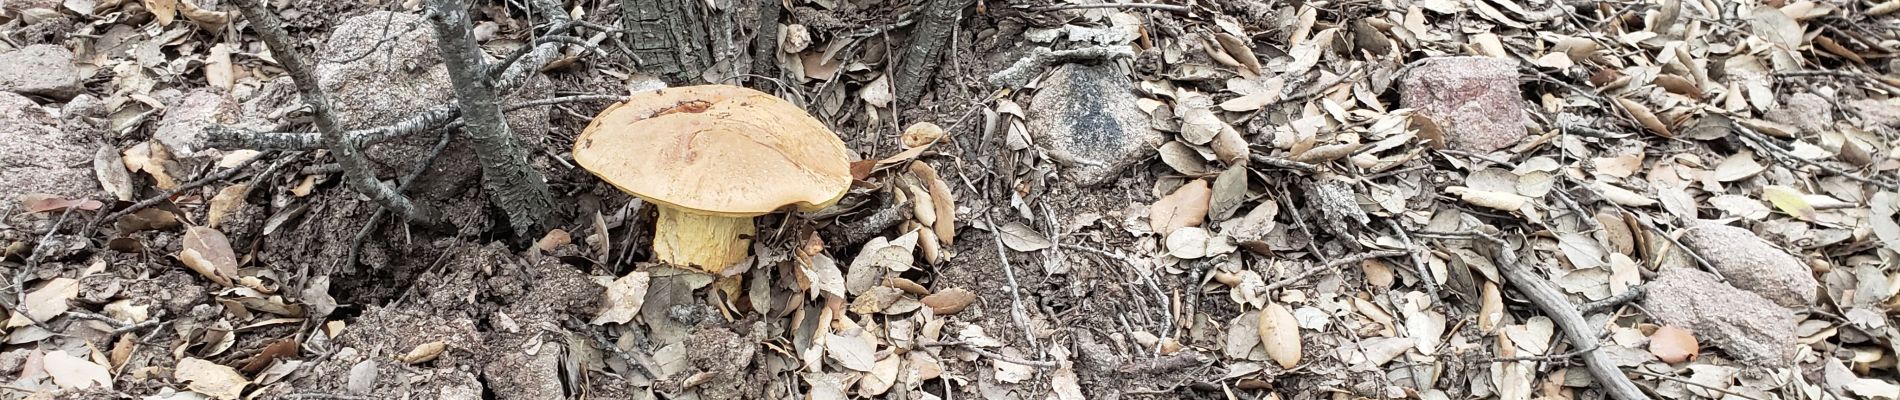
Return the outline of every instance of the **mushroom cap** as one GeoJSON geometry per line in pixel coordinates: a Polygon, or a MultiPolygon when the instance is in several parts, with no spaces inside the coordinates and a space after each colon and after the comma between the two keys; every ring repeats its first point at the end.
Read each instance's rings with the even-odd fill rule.
{"type": "Polygon", "coordinates": [[[596,117],[576,141],[572,156],[581,166],[621,190],[653,202],[696,213],[733,217],[757,216],[792,204],[807,212],[831,206],[845,194],[852,182],[847,149],[837,135],[803,110],[782,98],[748,88],[724,85],[705,85],[662,89],[636,93],[626,101],[609,106],[596,117]]]}

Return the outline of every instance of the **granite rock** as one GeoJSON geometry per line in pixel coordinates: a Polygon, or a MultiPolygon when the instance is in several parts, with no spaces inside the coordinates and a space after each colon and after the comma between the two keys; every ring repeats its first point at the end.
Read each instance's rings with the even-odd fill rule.
{"type": "Polygon", "coordinates": [[[1680,238],[1684,245],[1709,262],[1714,269],[1734,287],[1753,292],[1784,307],[1803,310],[1817,297],[1819,285],[1806,263],[1746,229],[1712,223],[1701,223],[1687,229],[1680,238]]]}
{"type": "Polygon", "coordinates": [[[6,209],[19,204],[19,196],[27,194],[48,194],[67,198],[94,197],[102,192],[92,172],[92,161],[98,148],[76,130],[63,129],[60,120],[53,112],[18,94],[0,91],[0,202],[7,203],[6,209]]]}
{"type": "Polygon", "coordinates": [[[1518,74],[1515,60],[1487,57],[1438,57],[1422,61],[1404,77],[1400,92],[1403,106],[1413,109],[1437,123],[1445,133],[1449,148],[1468,151],[1489,152],[1511,146],[1526,136],[1526,127],[1531,123],[1523,108],[1522,94],[1518,87],[1518,74]]]}
{"type": "Polygon", "coordinates": [[[0,53],[0,91],[44,96],[58,100],[70,99],[84,91],[83,83],[74,64],[74,54],[66,48],[57,45],[43,44],[28,46],[17,50],[0,53]]]}
{"type": "Polygon", "coordinates": [[[1659,323],[1688,329],[1699,339],[1746,363],[1756,363],[1769,367],[1785,367],[1791,364],[1798,349],[1794,330],[1797,322],[1794,312],[1780,306],[1757,294],[1735,288],[1721,282],[1712,274],[1691,268],[1675,267],[1665,269],[1647,286],[1649,290],[1642,305],[1659,323]]]}
{"type": "Polygon", "coordinates": [[[1080,186],[1089,186],[1113,181],[1123,169],[1153,155],[1155,150],[1165,139],[1162,133],[1151,126],[1151,117],[1138,107],[1133,81],[1115,65],[1064,64],[1042,82],[1029,107],[1027,126],[1038,145],[1046,149],[1048,156],[1065,165],[1067,174],[1080,186]]]}

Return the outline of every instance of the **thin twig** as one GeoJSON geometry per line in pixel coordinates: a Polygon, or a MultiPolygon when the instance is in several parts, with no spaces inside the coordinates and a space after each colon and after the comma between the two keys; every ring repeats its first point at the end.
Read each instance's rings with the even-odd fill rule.
{"type": "Polygon", "coordinates": [[[1781,147],[1764,134],[1742,124],[1731,120],[1730,125],[1743,134],[1744,140],[1751,140],[1770,151],[1772,158],[1778,161],[1785,160],[1791,160],[1800,164],[1812,166],[1826,172],[1859,182],[1871,184],[1890,191],[1900,191],[1900,184],[1872,179],[1795,155],[1790,151],[1781,147]]]}
{"type": "MultiPolygon", "coordinates": [[[[400,178],[395,189],[396,193],[402,193],[432,165],[433,161],[443,152],[451,141],[453,129],[444,129],[442,135],[427,155],[419,162],[404,176],[400,178]]],[[[361,230],[354,236],[347,261],[353,265],[359,261],[360,250],[370,234],[380,226],[382,219],[386,217],[387,210],[379,208],[369,219],[361,230]]]]}
{"type": "Polygon", "coordinates": [[[977,354],[981,356],[999,361],[1033,367],[1045,368],[1046,369],[1059,367],[1057,363],[1053,361],[1041,361],[1027,360],[1009,356],[989,351],[963,342],[954,341],[950,342],[923,342],[918,344],[922,346],[933,347],[957,347],[977,354]]]}
{"type": "Polygon", "coordinates": [[[258,161],[275,155],[275,151],[265,151],[231,168],[175,187],[140,201],[132,205],[95,220],[92,225],[96,225],[102,221],[115,221],[121,217],[168,200],[179,193],[197,188],[233,177],[258,161]]]}
{"type": "Polygon", "coordinates": [[[1436,281],[1430,273],[1424,257],[1425,249],[1415,245],[1396,219],[1386,219],[1387,224],[1405,247],[1413,263],[1414,273],[1419,277],[1422,284],[1435,305],[1440,303],[1441,299],[1436,281]]]}
{"type": "Polygon", "coordinates": [[[1023,307],[1019,293],[1020,287],[1015,277],[1014,269],[1009,260],[1005,246],[1001,239],[1001,226],[996,224],[986,213],[984,218],[991,230],[991,235],[999,257],[999,262],[1004,266],[1011,302],[1011,315],[1021,330],[1028,344],[1033,347],[1037,346],[1032,329],[1032,325],[1028,323],[1027,314],[1023,307]]]}
{"type": "Polygon", "coordinates": [[[31,254],[27,257],[25,265],[17,270],[12,278],[11,286],[15,293],[16,300],[13,306],[16,315],[23,316],[35,326],[46,329],[44,322],[33,317],[29,310],[26,286],[27,277],[36,270],[45,254],[47,244],[68,219],[77,207],[66,207],[55,222],[36,244],[31,254]]]}
{"type": "Polygon", "coordinates": [[[1629,288],[1624,292],[1604,299],[1583,304],[1578,307],[1580,313],[1589,314],[1601,310],[1620,306],[1643,297],[1646,295],[1646,286],[1635,286],[1629,288]]]}
{"type": "Polygon", "coordinates": [[[1186,13],[1192,10],[1188,6],[1178,5],[1146,3],[1119,2],[1117,3],[1075,4],[1065,4],[1028,8],[1029,11],[1041,12],[1065,10],[1110,8],[1133,9],[1144,9],[1186,13]]]}
{"type": "Polygon", "coordinates": [[[1325,271],[1330,271],[1344,265],[1380,257],[1392,257],[1409,255],[1410,251],[1394,250],[1373,250],[1336,259],[1319,266],[1310,267],[1293,276],[1266,285],[1261,291],[1269,291],[1297,283],[1325,271]]]}
{"type": "Polygon", "coordinates": [[[1853,79],[1881,86],[1890,92],[1900,92],[1900,87],[1886,81],[1880,78],[1863,73],[1838,70],[1799,70],[1795,71],[1784,71],[1772,73],[1774,76],[1784,78],[1800,78],[1827,77],[1853,79]]]}
{"type": "Polygon", "coordinates": [[[1305,172],[1310,172],[1314,171],[1318,168],[1313,164],[1276,157],[1267,156],[1262,154],[1250,154],[1249,160],[1253,162],[1264,164],[1271,166],[1299,170],[1305,172]]]}

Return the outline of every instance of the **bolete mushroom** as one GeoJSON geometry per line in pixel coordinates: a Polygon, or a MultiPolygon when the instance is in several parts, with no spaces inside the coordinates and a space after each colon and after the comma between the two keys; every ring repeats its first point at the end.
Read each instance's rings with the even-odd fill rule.
{"type": "Polygon", "coordinates": [[[852,183],[847,150],[837,135],[802,109],[783,99],[748,88],[723,85],[707,85],[662,89],[637,93],[601,112],[577,139],[572,153],[576,163],[619,189],[659,206],[652,249],[657,260],[683,267],[694,267],[716,275],[746,258],[755,229],[753,217],[791,206],[808,213],[837,203],[852,183]]]}

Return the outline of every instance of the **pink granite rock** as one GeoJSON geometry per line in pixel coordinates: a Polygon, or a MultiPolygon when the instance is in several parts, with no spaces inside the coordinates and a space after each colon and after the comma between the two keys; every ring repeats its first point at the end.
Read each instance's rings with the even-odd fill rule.
{"type": "Polygon", "coordinates": [[[1401,100],[1404,107],[1416,109],[1419,113],[1430,118],[1444,130],[1450,148],[1469,151],[1490,152],[1513,145],[1525,136],[1529,120],[1523,109],[1515,61],[1490,57],[1439,57],[1424,60],[1402,78],[1401,100]]]}

